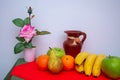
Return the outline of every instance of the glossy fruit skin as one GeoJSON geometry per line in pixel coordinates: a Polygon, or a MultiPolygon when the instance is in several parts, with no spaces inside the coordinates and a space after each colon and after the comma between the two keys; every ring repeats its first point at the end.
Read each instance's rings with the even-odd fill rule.
{"type": "Polygon", "coordinates": [[[104,59],[106,56],[103,52],[101,55],[100,53],[97,57],[93,66],[92,73],[94,77],[99,77],[101,73],[101,64],[104,59]]]}
{"type": "Polygon", "coordinates": [[[90,54],[87,52],[81,52],[77,54],[75,58],[75,64],[80,65],[81,65],[88,56],[90,54]]]}
{"type": "MultiPolygon", "coordinates": [[[[65,54],[65,52],[62,48],[54,47],[52,49],[57,57],[62,58],[65,54]]],[[[47,53],[47,55],[50,55],[51,51],[51,49],[49,49],[47,53]]]]}
{"type": "Polygon", "coordinates": [[[75,63],[74,57],[70,55],[65,55],[62,57],[63,69],[66,70],[70,70],[74,69],[75,63]]]}
{"type": "Polygon", "coordinates": [[[105,58],[102,62],[101,68],[103,73],[107,75],[109,77],[113,79],[115,79],[120,78],[120,57],[114,56],[109,56],[105,58]]]}
{"type": "Polygon", "coordinates": [[[91,53],[86,59],[84,65],[84,71],[87,76],[90,76],[91,75],[93,66],[95,61],[97,57],[97,54],[91,53]]]}
{"type": "Polygon", "coordinates": [[[48,68],[50,72],[56,74],[61,72],[63,68],[63,64],[61,58],[57,57],[55,54],[53,49],[51,49],[50,58],[48,62],[48,68]]]}
{"type": "Polygon", "coordinates": [[[45,54],[46,55],[41,55],[37,57],[36,62],[37,65],[40,70],[47,70],[48,68],[48,66],[49,56],[45,54]]]}

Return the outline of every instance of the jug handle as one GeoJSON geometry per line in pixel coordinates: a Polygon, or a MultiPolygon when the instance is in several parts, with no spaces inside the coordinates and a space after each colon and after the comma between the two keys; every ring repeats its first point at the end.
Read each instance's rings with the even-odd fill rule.
{"type": "Polygon", "coordinates": [[[81,36],[82,35],[83,35],[82,40],[81,39],[82,45],[86,39],[87,36],[86,33],[82,32],[81,36]]]}

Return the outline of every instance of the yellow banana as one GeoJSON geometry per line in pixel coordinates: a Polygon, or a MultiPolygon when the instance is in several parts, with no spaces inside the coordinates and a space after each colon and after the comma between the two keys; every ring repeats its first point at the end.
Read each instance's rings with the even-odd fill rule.
{"type": "Polygon", "coordinates": [[[99,56],[97,57],[95,62],[93,66],[92,74],[94,77],[98,77],[100,75],[101,71],[101,64],[106,55],[104,54],[99,54],[101,55],[97,55],[99,56]]]}
{"type": "Polygon", "coordinates": [[[93,65],[97,56],[96,54],[90,54],[86,59],[84,65],[84,71],[87,76],[90,76],[92,71],[93,65]]]}
{"type": "Polygon", "coordinates": [[[79,65],[75,65],[76,72],[77,71],[81,73],[84,73],[84,62],[79,65]]]}
{"type": "Polygon", "coordinates": [[[88,52],[81,52],[78,54],[77,55],[75,58],[75,64],[79,65],[86,59],[89,54],[88,52]]]}

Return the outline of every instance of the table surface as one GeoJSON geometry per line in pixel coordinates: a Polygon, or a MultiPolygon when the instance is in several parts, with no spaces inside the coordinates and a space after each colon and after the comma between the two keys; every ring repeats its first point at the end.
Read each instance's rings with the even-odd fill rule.
{"type": "MultiPolygon", "coordinates": [[[[24,59],[23,58],[19,58],[15,63],[13,66],[4,79],[5,80],[9,80],[10,76],[10,74],[12,71],[12,70],[14,67],[15,66],[26,63],[24,59]]],[[[12,76],[10,80],[25,80],[20,78],[19,78],[15,76],[12,76]]]]}
{"type": "MultiPolygon", "coordinates": [[[[4,79],[5,80],[9,80],[10,74],[14,66],[20,65],[21,64],[26,63],[24,59],[23,58],[19,58],[13,66],[12,68],[8,73],[4,79]]],[[[11,80],[24,80],[15,76],[13,76],[12,75],[11,80]]]]}

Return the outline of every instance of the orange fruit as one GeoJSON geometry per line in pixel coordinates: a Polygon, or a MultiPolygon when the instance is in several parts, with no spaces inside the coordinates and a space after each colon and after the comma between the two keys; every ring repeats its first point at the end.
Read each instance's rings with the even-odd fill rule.
{"type": "Polygon", "coordinates": [[[62,57],[63,69],[66,70],[70,70],[74,69],[75,61],[74,62],[74,57],[70,55],[65,55],[62,57]]]}
{"type": "Polygon", "coordinates": [[[48,68],[48,66],[49,56],[45,54],[43,54],[39,56],[38,57],[36,60],[37,65],[40,70],[47,70],[48,68]]]}

